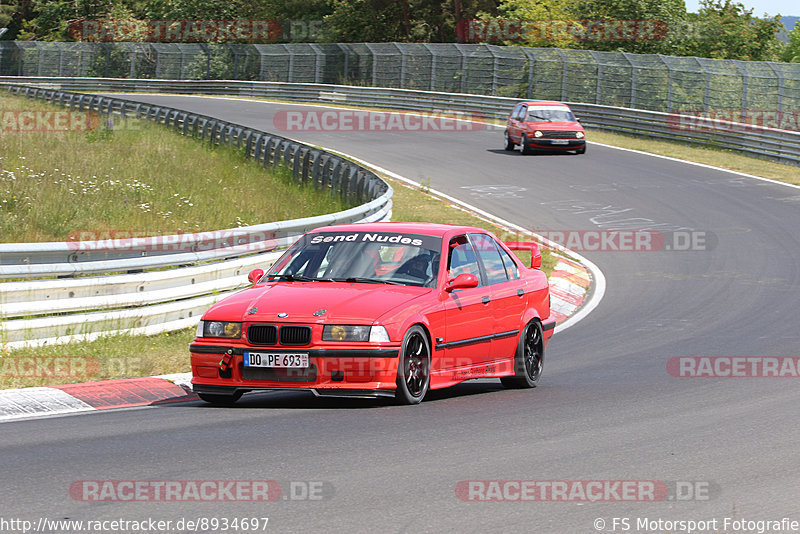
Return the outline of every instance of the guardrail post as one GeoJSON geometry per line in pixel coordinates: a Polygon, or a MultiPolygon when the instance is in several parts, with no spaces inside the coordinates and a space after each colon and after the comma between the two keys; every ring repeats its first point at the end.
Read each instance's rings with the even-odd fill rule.
{"type": "Polygon", "coordinates": [[[397,43],[393,43],[398,50],[400,54],[401,58],[400,75],[400,88],[406,88],[406,77],[407,59],[407,55],[404,49],[397,43]]]}
{"type": "Polygon", "coordinates": [[[749,76],[746,67],[738,60],[732,60],[735,66],[736,66],[740,73],[742,81],[742,92],[741,103],[740,120],[745,123],[747,119],[748,86],[749,76]]]}
{"type": "Polygon", "coordinates": [[[522,50],[528,60],[529,65],[528,74],[528,81],[527,85],[526,98],[529,100],[533,99],[533,94],[535,71],[535,67],[536,61],[535,57],[531,51],[528,47],[522,47],[522,50]]]}
{"type": "Polygon", "coordinates": [[[674,78],[673,73],[673,69],[669,62],[665,58],[662,54],[656,55],[659,57],[666,67],[668,71],[668,84],[667,103],[667,107],[666,111],[671,114],[673,106],[672,107],[673,99],[672,100],[673,92],[673,84],[674,78]]]}
{"type": "Polygon", "coordinates": [[[562,68],[561,91],[561,101],[567,101],[567,93],[568,65],[568,61],[566,56],[564,52],[560,49],[555,49],[561,58],[562,62],[562,68]]]}
{"type": "Polygon", "coordinates": [[[301,178],[302,165],[301,156],[301,148],[299,144],[295,143],[291,143],[287,146],[287,150],[285,153],[284,163],[292,170],[292,177],[295,181],[299,181],[301,178]]]}
{"type": "Polygon", "coordinates": [[[312,152],[311,170],[312,168],[311,177],[316,189],[321,189],[323,186],[323,174],[327,157],[314,149],[312,152]]]}
{"type": "Polygon", "coordinates": [[[603,100],[602,90],[603,72],[603,64],[599,59],[596,51],[588,51],[594,60],[597,68],[596,75],[595,100],[595,104],[600,104],[603,100]]]}
{"type": "Polygon", "coordinates": [[[330,159],[331,160],[329,172],[327,177],[330,188],[330,195],[333,196],[336,192],[340,190],[340,186],[342,177],[342,169],[343,165],[340,159],[333,155],[330,159]]]}
{"type": "Polygon", "coordinates": [[[621,52],[622,55],[628,62],[631,68],[631,94],[630,107],[634,108],[636,107],[637,87],[638,67],[631,60],[627,52],[621,52]]]}
{"type": "Polygon", "coordinates": [[[784,76],[783,72],[774,65],[773,62],[766,62],[775,74],[778,80],[778,89],[777,93],[778,97],[777,106],[776,105],[778,113],[782,112],[784,93],[784,89],[785,85],[784,80],[784,76]]]}

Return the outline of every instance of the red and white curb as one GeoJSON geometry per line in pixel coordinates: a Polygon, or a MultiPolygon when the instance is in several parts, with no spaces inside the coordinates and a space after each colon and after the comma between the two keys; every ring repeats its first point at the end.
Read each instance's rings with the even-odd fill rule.
{"type": "Polygon", "coordinates": [[[556,319],[557,323],[562,323],[571,316],[582,306],[591,283],[591,276],[589,270],[578,262],[565,258],[560,258],[552,274],[549,278],[551,306],[551,317],[556,319]]]}
{"type": "Polygon", "coordinates": [[[153,377],[109,380],[42,387],[34,387],[18,389],[0,390],[0,421],[83,412],[116,408],[145,406],[177,401],[196,400],[198,397],[192,393],[190,385],[191,372],[153,377]]]}

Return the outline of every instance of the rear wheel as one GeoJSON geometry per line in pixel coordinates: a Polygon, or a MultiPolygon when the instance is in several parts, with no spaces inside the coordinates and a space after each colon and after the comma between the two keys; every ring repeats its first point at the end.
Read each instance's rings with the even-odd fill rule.
{"type": "Polygon", "coordinates": [[[404,404],[417,404],[421,402],[428,390],[430,382],[430,362],[431,358],[430,345],[426,334],[422,327],[415,325],[408,330],[404,337],[398,364],[397,388],[395,395],[397,402],[404,404]]]}
{"type": "Polygon", "coordinates": [[[199,398],[204,401],[215,405],[226,406],[230,406],[236,403],[242,396],[243,392],[238,391],[232,394],[208,393],[197,393],[199,398]]]}
{"type": "Polygon", "coordinates": [[[514,151],[516,146],[511,139],[508,133],[508,130],[505,130],[504,134],[505,138],[505,150],[508,151],[514,151]]]}
{"type": "Polygon", "coordinates": [[[520,338],[515,358],[515,375],[501,378],[502,385],[509,388],[531,388],[536,387],[543,371],[544,349],[542,326],[538,321],[534,320],[527,325],[520,338]]]}

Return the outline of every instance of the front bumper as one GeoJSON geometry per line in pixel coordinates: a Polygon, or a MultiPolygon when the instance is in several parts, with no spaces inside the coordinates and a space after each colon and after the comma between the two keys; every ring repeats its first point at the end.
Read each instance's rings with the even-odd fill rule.
{"type": "Polygon", "coordinates": [[[298,389],[309,390],[320,396],[367,397],[393,396],[396,385],[397,367],[399,347],[383,347],[308,348],[292,350],[206,343],[193,343],[190,347],[194,391],[200,393],[219,393],[230,394],[258,390],[287,389],[298,389]],[[243,366],[244,352],[294,353],[307,353],[309,357],[309,368],[268,368],[243,366]],[[221,363],[225,359],[229,360],[227,365],[221,363]]]}
{"type": "Polygon", "coordinates": [[[585,139],[561,139],[539,138],[528,138],[528,147],[533,148],[560,150],[571,150],[578,149],[584,146],[586,142],[585,139]]]}

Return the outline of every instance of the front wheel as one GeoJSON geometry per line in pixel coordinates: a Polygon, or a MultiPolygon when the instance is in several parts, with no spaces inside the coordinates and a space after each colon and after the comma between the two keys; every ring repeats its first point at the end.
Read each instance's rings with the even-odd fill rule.
{"type": "Polygon", "coordinates": [[[576,154],[584,154],[586,151],[586,144],[583,145],[583,146],[576,150],[576,154]]]}
{"type": "Polygon", "coordinates": [[[398,364],[397,388],[394,399],[401,404],[417,404],[422,401],[429,387],[430,381],[430,368],[431,354],[429,341],[422,327],[415,325],[408,330],[404,337],[398,364]]]}
{"type": "Polygon", "coordinates": [[[528,139],[526,134],[523,134],[522,138],[521,139],[521,151],[523,155],[528,155],[533,153],[533,151],[529,146],[529,144],[528,139]]]}
{"type": "Polygon", "coordinates": [[[543,334],[541,325],[537,320],[529,322],[520,338],[515,358],[515,375],[501,378],[502,385],[509,388],[531,388],[536,387],[543,371],[544,349],[543,334]]]}

